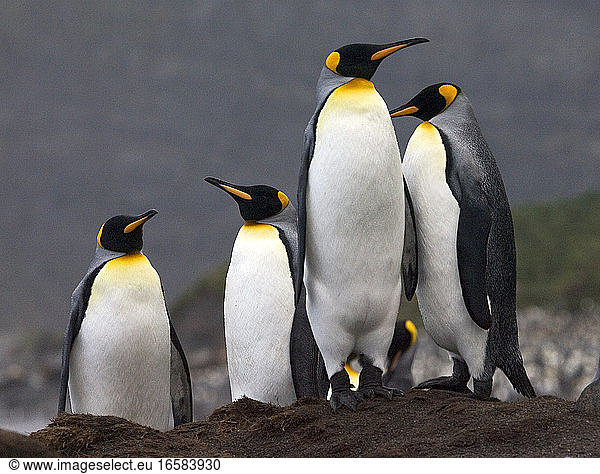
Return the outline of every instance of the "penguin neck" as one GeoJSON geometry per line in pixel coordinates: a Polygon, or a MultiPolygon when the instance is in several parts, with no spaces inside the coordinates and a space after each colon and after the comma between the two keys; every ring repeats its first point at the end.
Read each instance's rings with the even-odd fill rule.
{"type": "Polygon", "coordinates": [[[435,126],[429,121],[424,121],[416,128],[418,128],[424,131],[425,130],[430,131],[430,132],[435,130],[435,126]]]}
{"type": "MultiPolygon", "coordinates": [[[[149,261],[140,251],[127,253],[120,257],[114,259],[106,264],[113,267],[118,268],[122,271],[124,269],[136,269],[132,272],[144,272],[147,266],[151,265],[149,261]]],[[[134,275],[130,278],[133,279],[134,275]]]]}
{"type": "Polygon", "coordinates": [[[144,259],[146,258],[142,253],[141,251],[132,251],[134,252],[129,252],[118,258],[123,259],[125,259],[132,262],[140,259],[144,259]]]}
{"type": "Polygon", "coordinates": [[[362,91],[374,91],[375,89],[374,85],[371,81],[361,78],[355,78],[341,86],[340,85],[340,89],[343,88],[343,90],[348,92],[357,91],[355,92],[362,91]]]}
{"type": "Polygon", "coordinates": [[[276,214],[266,218],[258,220],[258,223],[263,223],[273,225],[278,225],[284,223],[296,223],[296,211],[294,207],[291,202],[282,210],[282,211],[276,214]]]}
{"type": "Polygon", "coordinates": [[[478,124],[473,109],[469,100],[465,94],[461,92],[457,96],[452,103],[441,113],[430,120],[431,123],[437,126],[444,127],[449,125],[464,124],[462,123],[478,124]]]}
{"type": "Polygon", "coordinates": [[[352,77],[346,77],[335,73],[325,66],[323,66],[317,84],[316,94],[317,102],[317,109],[323,104],[331,92],[356,78],[352,77]]]}
{"type": "Polygon", "coordinates": [[[254,220],[247,220],[243,225],[241,228],[241,231],[260,232],[261,230],[265,230],[267,228],[271,228],[272,226],[270,224],[266,223],[259,222],[254,220]]]}
{"type": "Polygon", "coordinates": [[[119,252],[105,249],[98,244],[96,244],[96,247],[93,260],[91,261],[87,271],[86,276],[90,274],[93,271],[99,266],[113,259],[125,256],[127,254],[124,252],[119,252]]]}
{"type": "MultiPolygon", "coordinates": [[[[322,116],[319,121],[325,121],[327,117],[324,109],[333,110],[337,121],[337,114],[341,113],[346,114],[381,113],[386,106],[381,97],[377,92],[372,82],[359,78],[355,78],[339,87],[330,95],[322,112],[322,116]]],[[[317,131],[321,124],[320,122],[317,127],[317,131]]],[[[384,112],[385,118],[389,117],[384,112]]]]}
{"type": "MultiPolygon", "coordinates": [[[[104,284],[103,288],[107,291],[112,291],[112,288],[126,288],[126,294],[134,294],[157,295],[162,295],[162,289],[159,276],[147,258],[140,252],[132,252],[108,261],[99,274],[96,280],[100,283],[104,284]]],[[[121,296],[125,297],[123,292],[121,296]]]]}
{"type": "Polygon", "coordinates": [[[262,240],[271,238],[277,235],[278,233],[277,229],[271,225],[249,220],[245,222],[238,232],[238,237],[242,237],[245,239],[255,239],[262,240]]]}

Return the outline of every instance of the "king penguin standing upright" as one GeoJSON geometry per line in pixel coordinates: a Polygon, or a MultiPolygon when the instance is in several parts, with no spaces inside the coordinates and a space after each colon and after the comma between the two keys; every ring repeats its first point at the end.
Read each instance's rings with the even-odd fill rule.
{"type": "Polygon", "coordinates": [[[526,373],[519,348],[516,315],[516,256],[512,216],[500,172],[479,127],[470,102],[458,86],[448,83],[440,83],[425,88],[406,104],[391,111],[391,117],[414,116],[423,120],[409,140],[404,159],[404,174],[412,198],[419,256],[416,294],[425,328],[438,345],[449,351],[454,364],[452,376],[438,378],[421,383],[417,388],[439,388],[457,391],[468,391],[467,384],[472,375],[475,396],[483,398],[491,395],[493,371],[498,367],[504,372],[516,390],[527,397],[534,397],[535,393],[526,373]]]}
{"type": "Polygon", "coordinates": [[[142,226],[158,212],[151,210],[139,216],[122,215],[111,218],[99,230],[95,255],[85,276],[73,292],[70,318],[63,344],[59,413],[65,410],[68,388],[72,412],[118,416],[160,430],[168,430],[172,418],[175,426],[192,421],[192,399],[190,375],[186,358],[167,312],[160,277],[142,252],[142,226]]]}
{"type": "Polygon", "coordinates": [[[308,396],[325,398],[328,384],[323,361],[315,342],[306,313],[303,286],[296,304],[294,278],[297,272],[297,228],[296,211],[285,194],[272,187],[263,185],[247,186],[235,185],[219,179],[207,177],[206,181],[226,192],[237,202],[242,218],[246,221],[239,231],[233,247],[225,284],[224,316],[227,359],[232,401],[245,396],[262,402],[288,406],[299,398],[308,396]]]}
{"type": "Polygon", "coordinates": [[[298,217],[300,264],[296,283],[297,289],[304,282],[306,289],[307,313],[318,345],[323,356],[332,387],[331,406],[335,411],[343,405],[353,409],[363,397],[383,396],[391,398],[393,392],[382,387],[382,373],[386,363],[386,353],[392,339],[402,288],[401,270],[404,238],[405,205],[401,158],[393,126],[385,103],[370,80],[382,60],[400,49],[427,41],[423,37],[383,45],[363,44],[347,45],[333,52],[327,57],[317,84],[317,108],[305,130],[304,150],[300,173],[298,195],[298,217]],[[352,391],[344,366],[351,353],[358,354],[361,368],[358,391],[352,391]]]}

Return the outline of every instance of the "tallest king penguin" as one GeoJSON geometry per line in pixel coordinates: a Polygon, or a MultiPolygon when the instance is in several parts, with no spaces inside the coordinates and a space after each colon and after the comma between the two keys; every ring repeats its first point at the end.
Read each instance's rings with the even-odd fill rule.
{"type": "Polygon", "coordinates": [[[300,264],[296,284],[298,289],[304,280],[307,297],[307,311],[316,341],[323,356],[332,387],[331,406],[335,410],[344,405],[352,409],[364,397],[383,396],[391,398],[392,392],[382,386],[382,374],[386,361],[386,350],[392,338],[402,289],[401,269],[404,237],[405,206],[401,158],[393,126],[385,103],[370,80],[382,60],[396,51],[429,40],[418,38],[383,45],[363,44],[347,45],[333,52],[327,57],[317,84],[317,107],[305,131],[303,159],[300,172],[298,195],[299,211],[298,215],[300,264]],[[351,353],[358,354],[362,368],[357,392],[350,390],[350,382],[344,366],[351,353]]]}

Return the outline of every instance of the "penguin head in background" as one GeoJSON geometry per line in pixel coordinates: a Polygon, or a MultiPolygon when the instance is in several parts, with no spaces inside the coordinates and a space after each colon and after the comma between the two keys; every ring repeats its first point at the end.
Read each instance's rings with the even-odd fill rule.
{"type": "Polygon", "coordinates": [[[430,41],[424,38],[416,38],[387,44],[349,44],[338,49],[329,54],[325,62],[326,67],[330,70],[339,75],[347,77],[355,77],[370,80],[382,60],[397,51],[406,47],[430,41]]]}
{"type": "Polygon", "coordinates": [[[438,115],[450,106],[461,92],[460,87],[450,83],[439,83],[427,87],[421,91],[407,103],[390,111],[391,118],[403,116],[413,116],[425,121],[427,121],[438,115]]]}
{"type": "Polygon", "coordinates": [[[111,218],[102,225],[97,236],[97,242],[103,249],[119,252],[131,253],[140,251],[143,246],[143,241],[142,230],[144,223],[157,214],[156,210],[152,209],[138,216],[119,215],[111,218]]]}
{"type": "Polygon", "coordinates": [[[216,178],[206,177],[204,180],[213,185],[218,187],[229,194],[238,204],[241,216],[246,221],[256,221],[268,218],[281,212],[289,205],[289,198],[282,192],[272,187],[264,185],[243,186],[232,184],[216,178]]]}
{"type": "Polygon", "coordinates": [[[396,323],[392,340],[387,355],[387,370],[386,375],[388,379],[392,376],[397,367],[399,359],[408,349],[414,345],[417,339],[417,328],[411,320],[399,320],[396,323]]]}

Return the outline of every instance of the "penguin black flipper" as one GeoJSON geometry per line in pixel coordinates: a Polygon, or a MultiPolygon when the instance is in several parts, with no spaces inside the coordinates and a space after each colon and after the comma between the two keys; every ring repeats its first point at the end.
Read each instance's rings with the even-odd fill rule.
{"type": "Polygon", "coordinates": [[[170,392],[174,425],[175,426],[193,421],[193,404],[192,397],[191,380],[188,363],[177,335],[169,317],[171,348],[171,352],[170,361],[171,365],[170,376],[170,392]]]}
{"type": "Polygon", "coordinates": [[[63,340],[61,373],[60,390],[58,408],[58,414],[66,410],[66,401],[68,388],[70,355],[72,347],[81,327],[82,322],[84,318],[91,291],[91,287],[95,277],[102,267],[100,266],[96,271],[82,281],[73,294],[72,301],[72,306],[69,321],[63,340]]]}
{"type": "Polygon", "coordinates": [[[452,149],[449,141],[442,131],[436,127],[441,137],[446,153],[446,179],[449,187],[458,203],[460,209],[457,236],[457,252],[460,282],[466,307],[473,321],[484,330],[488,330],[491,326],[492,322],[487,290],[487,250],[492,221],[491,209],[480,182],[469,178],[472,173],[460,173],[452,156],[452,149]]]}
{"type": "Polygon", "coordinates": [[[293,382],[296,395],[298,399],[303,397],[326,398],[329,387],[329,381],[322,356],[316,343],[308,318],[305,305],[305,293],[304,286],[302,286],[302,293],[297,305],[292,326],[290,341],[290,352],[293,382]]]}
{"type": "Polygon", "coordinates": [[[418,278],[418,253],[416,235],[416,227],[413,206],[406,180],[403,177],[405,202],[405,226],[404,241],[402,261],[402,281],[406,298],[410,301],[414,295],[416,289],[418,278]]]}
{"type": "Polygon", "coordinates": [[[492,319],[489,306],[486,285],[487,245],[492,221],[489,209],[485,203],[471,199],[465,199],[460,204],[460,210],[457,239],[457,249],[459,272],[464,301],[470,316],[477,325],[486,330],[491,327],[492,319]]]}
{"type": "Polygon", "coordinates": [[[309,122],[304,133],[304,147],[299,176],[299,182],[297,194],[298,207],[297,216],[298,240],[298,263],[295,276],[294,285],[296,303],[298,305],[303,286],[304,261],[305,255],[306,217],[306,189],[308,182],[308,175],[310,163],[314,152],[315,136],[315,119],[317,112],[309,122]]]}

